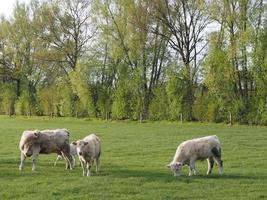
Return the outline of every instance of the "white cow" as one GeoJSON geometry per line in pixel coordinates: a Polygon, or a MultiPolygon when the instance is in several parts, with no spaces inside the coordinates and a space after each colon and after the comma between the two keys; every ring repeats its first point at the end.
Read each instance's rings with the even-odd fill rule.
{"type": "MultiPolygon", "coordinates": [[[[72,158],[72,165],[74,168],[76,164],[76,160],[75,158],[77,155],[77,146],[72,143],[70,145],[70,155],[72,158]]],[[[56,159],[54,163],[54,165],[55,167],[59,159],[63,159],[63,156],[60,154],[59,154],[56,159]]]]}
{"type": "Polygon", "coordinates": [[[217,136],[213,135],[214,136],[209,136],[185,141],[179,145],[177,149],[174,157],[172,162],[166,166],[169,168],[174,172],[174,176],[179,176],[182,168],[182,166],[187,165],[189,166],[189,175],[190,177],[193,173],[196,174],[197,172],[195,168],[195,161],[198,160],[202,160],[207,159],[208,165],[208,169],[207,174],[210,174],[212,170],[214,163],[214,159],[218,165],[219,169],[219,173],[221,176],[223,169],[223,162],[221,159],[221,147],[220,142],[217,136]]]}
{"type": "Polygon", "coordinates": [[[63,157],[66,161],[66,169],[72,169],[72,158],[70,155],[69,134],[68,130],[64,129],[58,129],[54,130],[45,130],[41,131],[37,130],[31,131],[28,130],[23,132],[20,141],[19,146],[21,153],[21,162],[19,168],[21,171],[23,168],[26,157],[28,157],[32,156],[32,171],[34,171],[36,167],[36,161],[39,154],[46,154],[55,153],[63,155],[63,157]]]}
{"type": "Polygon", "coordinates": [[[83,139],[72,143],[76,145],[77,145],[77,153],[79,157],[80,162],[83,170],[83,175],[86,176],[91,176],[90,169],[93,164],[94,160],[96,160],[96,172],[98,175],[99,169],[101,149],[101,145],[100,140],[95,134],[91,134],[87,136],[83,139]]]}

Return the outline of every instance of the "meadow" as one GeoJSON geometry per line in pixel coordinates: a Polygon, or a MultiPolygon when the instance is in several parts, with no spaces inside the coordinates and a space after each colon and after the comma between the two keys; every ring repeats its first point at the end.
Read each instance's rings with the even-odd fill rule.
{"type": "Polygon", "coordinates": [[[147,122],[141,124],[137,122],[109,122],[85,119],[65,118],[53,118],[35,117],[31,118],[21,117],[10,117],[0,116],[0,199],[109,199],[132,199],[136,200],[141,199],[227,199],[267,199],[267,128],[236,125],[230,126],[223,124],[193,123],[163,122],[147,122]],[[21,134],[26,129],[66,128],[71,132],[70,140],[73,141],[82,138],[90,133],[95,133],[101,138],[102,146],[102,152],[99,176],[95,175],[95,166],[92,167],[92,177],[83,177],[81,168],[78,162],[76,168],[71,171],[65,170],[65,165],[63,161],[59,161],[58,165],[54,168],[53,163],[56,158],[56,154],[40,155],[37,164],[36,172],[31,172],[31,160],[27,158],[24,170],[19,172],[20,153],[18,146],[21,134]],[[218,169],[215,165],[211,176],[206,176],[207,166],[206,161],[197,161],[196,166],[200,174],[192,177],[188,177],[188,167],[183,167],[182,176],[176,177],[165,167],[172,159],[179,143],[188,139],[214,134],[218,136],[222,144],[222,158],[224,162],[224,172],[222,176],[218,176],[218,169]]]}

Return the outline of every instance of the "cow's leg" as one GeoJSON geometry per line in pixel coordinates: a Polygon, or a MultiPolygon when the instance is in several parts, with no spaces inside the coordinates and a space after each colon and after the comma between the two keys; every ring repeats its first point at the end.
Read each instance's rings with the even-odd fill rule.
{"type": "Polygon", "coordinates": [[[214,166],[214,162],[213,157],[209,157],[207,160],[208,164],[208,168],[207,175],[211,174],[213,166],[214,166]]]}
{"type": "Polygon", "coordinates": [[[73,160],[71,155],[70,154],[66,154],[67,161],[68,165],[68,167],[71,171],[73,168],[73,160]]]}
{"type": "Polygon", "coordinates": [[[221,175],[223,171],[223,161],[221,159],[221,150],[222,149],[218,148],[215,147],[211,150],[214,156],[215,162],[217,163],[219,170],[219,175],[221,175]]]}
{"type": "Polygon", "coordinates": [[[66,165],[65,169],[69,169],[68,159],[67,158],[64,152],[61,152],[62,157],[65,161],[65,167],[66,165]]]}
{"type": "Polygon", "coordinates": [[[36,164],[38,156],[40,152],[40,148],[41,147],[37,146],[33,149],[32,160],[32,171],[35,171],[36,167],[36,164]]]}
{"type": "Polygon", "coordinates": [[[223,160],[222,162],[221,158],[218,157],[214,157],[216,163],[217,163],[219,170],[219,175],[222,175],[223,171],[223,160]]]}
{"type": "Polygon", "coordinates": [[[62,155],[66,162],[66,169],[68,169],[72,170],[72,158],[69,153],[65,152],[62,152],[62,155]]]}
{"type": "Polygon", "coordinates": [[[19,170],[22,170],[24,166],[24,162],[25,162],[26,157],[21,151],[21,164],[20,162],[19,170]]]}
{"type": "Polygon", "coordinates": [[[37,157],[38,159],[38,153],[33,153],[32,158],[32,171],[35,171],[36,167],[37,157]]]}
{"type": "Polygon", "coordinates": [[[96,174],[98,174],[99,173],[99,169],[100,161],[99,157],[97,158],[96,159],[96,174]]]}
{"type": "Polygon", "coordinates": [[[194,175],[198,175],[198,171],[195,166],[194,167],[193,171],[194,175]]]}
{"type": "Polygon", "coordinates": [[[64,154],[65,157],[64,158],[66,162],[66,169],[68,169],[72,170],[72,156],[70,154],[70,145],[67,143],[65,143],[61,148],[62,155],[64,154]]]}
{"type": "Polygon", "coordinates": [[[72,159],[72,167],[74,168],[76,164],[76,161],[75,156],[71,155],[72,159]]]}
{"type": "Polygon", "coordinates": [[[83,171],[82,175],[85,176],[86,176],[86,172],[85,169],[86,171],[85,167],[85,163],[79,158],[81,166],[83,171]]]}
{"type": "Polygon", "coordinates": [[[194,169],[195,171],[195,160],[190,160],[189,169],[189,176],[192,176],[193,174],[194,169]]]}
{"type": "Polygon", "coordinates": [[[90,170],[91,168],[91,162],[90,161],[86,163],[87,176],[91,176],[90,170]]]}
{"type": "Polygon", "coordinates": [[[59,159],[61,159],[63,157],[60,155],[58,155],[54,163],[54,165],[55,167],[59,159]]]}

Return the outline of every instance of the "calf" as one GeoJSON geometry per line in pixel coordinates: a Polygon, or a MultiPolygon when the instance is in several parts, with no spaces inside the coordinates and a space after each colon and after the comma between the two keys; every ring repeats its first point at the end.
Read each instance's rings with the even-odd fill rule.
{"type": "MultiPolygon", "coordinates": [[[[75,157],[77,156],[77,146],[72,143],[70,145],[70,155],[72,158],[72,167],[75,167],[76,161],[75,157]]],[[[58,160],[63,158],[62,154],[59,154],[56,159],[54,163],[54,166],[56,166],[56,165],[58,161],[58,160]]]]}
{"type": "Polygon", "coordinates": [[[90,169],[93,164],[94,160],[96,160],[96,172],[98,175],[99,170],[101,147],[100,139],[94,134],[91,134],[87,136],[83,139],[72,143],[76,145],[77,145],[77,152],[83,171],[83,175],[86,176],[91,176],[90,169]]]}
{"type": "Polygon", "coordinates": [[[34,171],[36,167],[36,161],[39,154],[47,154],[54,153],[61,154],[66,161],[66,169],[72,169],[72,157],[70,156],[69,133],[66,129],[57,129],[55,130],[46,130],[40,131],[36,130],[32,131],[28,131],[28,130],[23,132],[20,141],[19,146],[21,153],[21,162],[19,168],[21,171],[23,168],[26,157],[28,157],[32,156],[32,171],[34,171]]]}
{"type": "Polygon", "coordinates": [[[177,149],[174,157],[172,162],[166,166],[169,168],[174,172],[174,176],[179,176],[182,168],[182,166],[187,165],[189,166],[189,175],[190,177],[193,173],[196,174],[195,163],[196,160],[202,160],[207,159],[208,165],[208,169],[207,174],[210,174],[212,170],[214,164],[214,160],[215,160],[219,168],[219,173],[221,176],[223,169],[223,164],[222,166],[223,161],[221,159],[221,147],[220,142],[217,136],[213,135],[214,136],[209,136],[185,141],[179,145],[177,149]]]}

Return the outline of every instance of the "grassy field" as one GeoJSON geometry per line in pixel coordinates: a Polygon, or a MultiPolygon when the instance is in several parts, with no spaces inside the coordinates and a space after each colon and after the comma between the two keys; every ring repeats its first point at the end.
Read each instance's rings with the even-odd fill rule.
{"type": "Polygon", "coordinates": [[[105,199],[136,199],[227,199],[267,199],[267,127],[230,126],[219,124],[189,123],[151,122],[140,124],[136,122],[114,122],[92,121],[83,119],[61,118],[57,119],[41,118],[11,118],[0,116],[0,199],[105,199]],[[95,176],[95,165],[91,177],[82,177],[82,171],[79,163],[73,171],[66,171],[64,162],[60,161],[56,167],[52,166],[57,155],[40,155],[38,160],[36,173],[31,171],[31,162],[28,158],[23,172],[18,170],[20,156],[18,145],[22,131],[26,129],[47,129],[66,128],[71,131],[71,141],[81,138],[90,133],[96,133],[102,140],[102,152],[100,172],[99,176],[95,176]],[[173,177],[172,173],[165,167],[172,159],[178,144],[187,139],[215,134],[220,138],[222,145],[222,157],[224,161],[224,174],[219,178],[216,165],[211,176],[206,176],[207,166],[206,161],[195,163],[200,174],[193,177],[188,177],[188,167],[183,168],[181,177],[173,177]]]}

